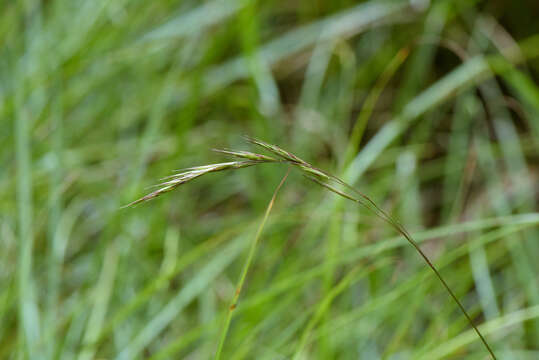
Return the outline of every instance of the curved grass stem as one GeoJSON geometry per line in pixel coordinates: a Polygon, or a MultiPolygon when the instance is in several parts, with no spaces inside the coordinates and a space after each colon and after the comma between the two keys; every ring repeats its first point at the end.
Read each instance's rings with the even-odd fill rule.
{"type": "Polygon", "coordinates": [[[462,304],[425,253],[423,252],[418,244],[411,236],[402,225],[392,218],[375,204],[371,199],[336,177],[332,177],[333,180],[343,185],[348,189],[360,195],[362,198],[356,198],[347,194],[328,184],[323,182],[318,179],[308,175],[308,178],[331,191],[345,198],[358,203],[368,208],[390,225],[399,233],[411,244],[424,260],[444,287],[461,311],[478,336],[493,360],[497,360],[493,351],[482,334],[474,323],[462,304]]]}

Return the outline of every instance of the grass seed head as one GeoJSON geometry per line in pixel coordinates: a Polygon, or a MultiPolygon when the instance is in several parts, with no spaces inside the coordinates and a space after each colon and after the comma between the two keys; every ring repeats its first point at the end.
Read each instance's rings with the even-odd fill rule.
{"type": "Polygon", "coordinates": [[[247,167],[259,164],[265,161],[257,160],[246,160],[242,161],[236,161],[223,163],[219,163],[189,168],[183,172],[168,177],[165,179],[171,179],[157,185],[159,189],[148,194],[143,197],[132,202],[123,207],[129,207],[155,198],[165,193],[173,190],[179,186],[184,184],[194,179],[209,173],[228,170],[233,170],[247,167]]]}

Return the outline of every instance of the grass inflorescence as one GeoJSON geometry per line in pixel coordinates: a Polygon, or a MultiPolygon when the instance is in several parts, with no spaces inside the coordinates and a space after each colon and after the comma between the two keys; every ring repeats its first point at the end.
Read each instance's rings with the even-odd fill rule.
{"type": "MultiPolygon", "coordinates": [[[[478,336],[492,358],[497,359],[493,351],[484,337],[462,304],[426,254],[403,226],[384,211],[370,198],[338,177],[316,167],[295,155],[275,145],[251,137],[245,136],[246,141],[271,153],[276,157],[245,151],[213,149],[219,153],[241,159],[237,161],[200,166],[189,168],[167,178],[171,179],[157,185],[159,189],[125,206],[130,206],[153,199],[205,174],[222,171],[239,169],[266,163],[285,163],[300,170],[306,178],[328,190],[344,198],[360,204],[367,208],[387,223],[407,240],[419,254],[441,283],[456,304],[478,336]],[[335,185],[342,186],[344,190],[338,189],[335,185]]],[[[216,358],[220,357],[233,312],[237,306],[237,302],[258,242],[263,228],[273,205],[277,193],[287,177],[288,172],[276,189],[268,206],[262,222],[258,229],[255,239],[252,244],[232,301],[228,313],[218,348],[216,358]]]]}

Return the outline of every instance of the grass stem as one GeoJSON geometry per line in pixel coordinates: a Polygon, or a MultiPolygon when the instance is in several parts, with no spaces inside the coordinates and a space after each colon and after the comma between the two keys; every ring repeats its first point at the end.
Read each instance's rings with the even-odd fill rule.
{"type": "Polygon", "coordinates": [[[263,229],[266,223],[274,203],[277,194],[287,178],[290,171],[290,167],[275,190],[271,199],[266,209],[263,219],[258,228],[254,239],[251,245],[239,279],[236,288],[234,295],[229,307],[219,342],[215,357],[216,360],[220,359],[221,355],[230,325],[234,311],[237,305],[238,300],[250,266],[254,257],[259,240],[263,229]]]}

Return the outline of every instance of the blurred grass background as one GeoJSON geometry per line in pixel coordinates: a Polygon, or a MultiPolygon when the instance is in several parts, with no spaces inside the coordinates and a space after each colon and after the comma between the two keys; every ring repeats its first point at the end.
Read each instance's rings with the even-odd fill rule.
{"type": "MultiPolygon", "coordinates": [[[[273,192],[287,168],[270,165],[204,177],[154,201],[129,209],[118,209],[146,193],[148,187],[175,169],[221,161],[223,157],[208,150],[217,147],[249,149],[240,136],[246,134],[274,143],[351,182],[401,221],[420,243],[472,315],[500,359],[539,359],[539,249],[537,195],[539,147],[539,21],[539,3],[533,0],[287,1],[225,0],[201,1],[118,1],[26,0],[0,3],[0,194],[0,358],[4,359],[208,359],[214,355],[224,319],[246,252],[273,192]]],[[[244,288],[224,348],[223,359],[416,359],[485,359],[488,355],[447,293],[411,247],[379,219],[292,173],[276,200],[244,288]]]]}

